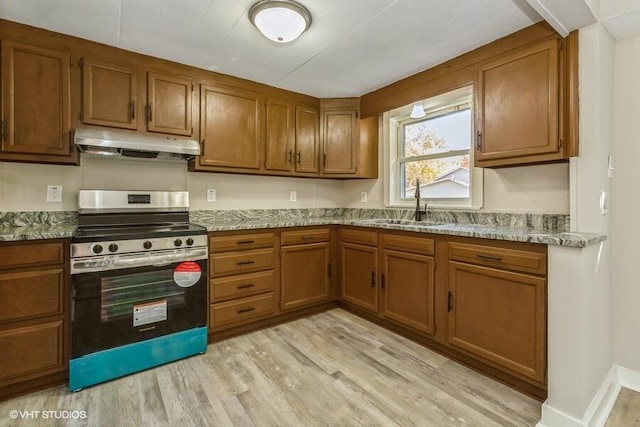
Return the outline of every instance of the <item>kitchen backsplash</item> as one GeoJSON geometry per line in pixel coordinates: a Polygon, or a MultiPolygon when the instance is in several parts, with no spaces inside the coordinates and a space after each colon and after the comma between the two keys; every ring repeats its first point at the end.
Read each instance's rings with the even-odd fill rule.
{"type": "MultiPolygon", "coordinates": [[[[363,209],[341,208],[317,208],[313,209],[261,209],[239,210],[192,210],[189,217],[192,222],[208,222],[269,221],[283,220],[295,218],[318,218],[371,219],[376,218],[413,219],[414,211],[409,209],[363,209]]],[[[476,224],[481,225],[556,231],[569,231],[569,215],[492,213],[472,211],[429,211],[425,216],[424,221],[443,223],[476,224]]],[[[16,227],[32,225],[60,225],[75,224],[77,220],[77,212],[69,211],[41,212],[0,212],[0,227],[5,226],[16,227]]]]}

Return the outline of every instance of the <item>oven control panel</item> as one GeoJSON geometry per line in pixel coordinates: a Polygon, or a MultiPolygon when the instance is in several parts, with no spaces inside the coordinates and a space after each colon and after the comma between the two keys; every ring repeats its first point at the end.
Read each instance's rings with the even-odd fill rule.
{"type": "Polygon", "coordinates": [[[203,248],[207,248],[207,235],[193,235],[193,236],[153,238],[95,242],[75,243],[71,245],[71,258],[111,255],[129,253],[150,252],[171,249],[180,249],[203,248]]]}

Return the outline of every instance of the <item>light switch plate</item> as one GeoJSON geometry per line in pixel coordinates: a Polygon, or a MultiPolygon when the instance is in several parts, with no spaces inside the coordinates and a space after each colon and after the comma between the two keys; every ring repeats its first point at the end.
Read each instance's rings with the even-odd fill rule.
{"type": "Polygon", "coordinates": [[[295,191],[290,191],[290,202],[296,202],[297,200],[297,192],[295,191]]]}
{"type": "Polygon", "coordinates": [[[47,202],[53,202],[57,203],[62,202],[62,193],[63,189],[62,185],[48,185],[47,188],[47,196],[46,198],[47,202]]]}
{"type": "Polygon", "coordinates": [[[207,189],[207,202],[210,203],[216,202],[216,190],[214,189],[207,189]]]}
{"type": "Polygon", "coordinates": [[[602,191],[600,196],[600,200],[599,202],[601,214],[603,215],[607,214],[609,201],[608,200],[608,196],[607,192],[603,191],[602,191]]]}
{"type": "Polygon", "coordinates": [[[607,172],[608,178],[613,178],[614,172],[614,167],[613,156],[611,155],[609,156],[608,157],[608,161],[607,172]]]}

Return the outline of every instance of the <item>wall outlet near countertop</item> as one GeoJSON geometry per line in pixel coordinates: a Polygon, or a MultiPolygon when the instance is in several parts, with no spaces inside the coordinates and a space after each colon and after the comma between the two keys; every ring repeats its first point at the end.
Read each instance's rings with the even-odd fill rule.
{"type": "Polygon", "coordinates": [[[361,192],[360,195],[360,202],[365,203],[367,202],[367,192],[361,192]]]}
{"type": "Polygon", "coordinates": [[[290,196],[289,201],[292,202],[296,202],[297,200],[297,192],[295,191],[290,191],[290,196]]]}
{"type": "Polygon", "coordinates": [[[207,189],[206,196],[208,204],[209,203],[217,202],[216,201],[216,190],[214,189],[207,189]]]}
{"type": "Polygon", "coordinates": [[[47,194],[46,198],[47,202],[53,202],[57,203],[62,202],[62,193],[63,189],[62,185],[48,185],[47,188],[47,194]]]}

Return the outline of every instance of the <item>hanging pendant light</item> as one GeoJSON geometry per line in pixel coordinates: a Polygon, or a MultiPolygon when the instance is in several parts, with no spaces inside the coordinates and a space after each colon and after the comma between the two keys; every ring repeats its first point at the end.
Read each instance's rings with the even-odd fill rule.
{"type": "Polygon", "coordinates": [[[426,114],[424,110],[423,106],[421,102],[417,102],[413,104],[413,108],[411,113],[410,116],[412,118],[420,118],[425,117],[426,114]]]}
{"type": "Polygon", "coordinates": [[[307,9],[299,3],[289,0],[263,0],[254,4],[249,11],[249,16],[251,21],[266,38],[279,43],[287,43],[292,41],[299,37],[311,24],[311,15],[307,9]]]}

